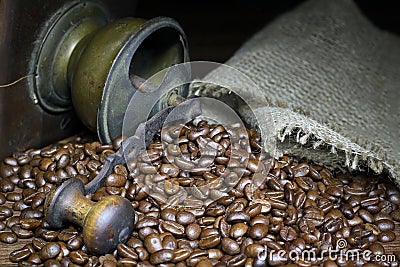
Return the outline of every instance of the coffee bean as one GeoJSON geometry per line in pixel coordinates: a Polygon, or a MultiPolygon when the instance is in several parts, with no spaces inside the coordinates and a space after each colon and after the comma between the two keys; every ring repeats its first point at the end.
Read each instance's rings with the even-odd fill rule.
{"type": "Polygon", "coordinates": [[[155,265],[168,262],[172,260],[174,256],[174,252],[171,250],[162,249],[151,254],[150,258],[150,262],[155,265]]]}
{"type": "Polygon", "coordinates": [[[372,243],[374,244],[369,245],[368,249],[374,254],[377,255],[381,255],[385,254],[385,250],[383,246],[381,244],[377,243],[372,243]]]}
{"type": "Polygon", "coordinates": [[[187,249],[178,249],[174,251],[174,255],[172,260],[171,261],[175,263],[181,262],[187,259],[190,255],[190,251],[187,249]]]}
{"type": "Polygon", "coordinates": [[[150,258],[148,251],[143,247],[139,247],[135,248],[135,250],[138,256],[139,260],[144,261],[145,261],[149,260],[149,256],[150,258]]]}
{"type": "Polygon", "coordinates": [[[225,214],[225,206],[216,202],[214,202],[207,206],[206,210],[206,214],[209,216],[217,217],[218,216],[225,214]]]}
{"type": "Polygon", "coordinates": [[[32,244],[32,245],[36,251],[40,251],[43,247],[45,244],[45,242],[40,239],[34,238],[33,237],[32,244]]]}
{"type": "Polygon", "coordinates": [[[200,225],[196,224],[191,224],[187,226],[186,225],[185,233],[189,240],[197,240],[201,233],[201,229],[200,225]]]}
{"type": "Polygon", "coordinates": [[[0,206],[0,221],[2,221],[6,219],[7,218],[11,217],[13,214],[13,210],[8,207],[4,206],[0,206]]]}
{"type": "Polygon", "coordinates": [[[227,222],[230,223],[247,222],[250,220],[250,216],[246,213],[242,211],[236,211],[238,212],[233,212],[229,214],[228,215],[226,219],[227,222]]]}
{"type": "Polygon", "coordinates": [[[250,237],[254,238],[259,240],[263,238],[267,235],[268,231],[268,226],[264,224],[258,223],[249,228],[249,233],[250,237]]]}
{"type": "Polygon", "coordinates": [[[20,262],[29,258],[29,257],[32,253],[29,249],[24,247],[24,248],[19,249],[14,251],[10,253],[9,257],[10,261],[15,263],[20,262]]]}
{"type": "Polygon", "coordinates": [[[66,245],[69,250],[77,250],[81,248],[83,244],[83,238],[80,236],[74,236],[68,240],[66,245]]]}
{"type": "Polygon", "coordinates": [[[400,210],[396,210],[394,211],[390,214],[395,221],[400,222],[400,210]]]}
{"type": "Polygon", "coordinates": [[[40,226],[41,222],[39,219],[31,218],[22,218],[24,219],[19,219],[19,223],[21,224],[21,228],[24,229],[29,230],[33,230],[40,226]]]}
{"type": "Polygon", "coordinates": [[[396,239],[396,236],[394,232],[388,231],[384,231],[382,232],[378,235],[378,239],[379,241],[384,243],[389,242],[390,242],[396,239]]]}
{"type": "Polygon", "coordinates": [[[149,253],[153,253],[155,252],[163,249],[162,244],[162,242],[158,234],[150,234],[144,238],[144,245],[149,253]]]}
{"type": "Polygon", "coordinates": [[[61,251],[61,248],[59,244],[54,242],[50,242],[50,243],[45,244],[42,248],[39,253],[40,258],[43,260],[51,259],[56,257],[61,251]]]}
{"type": "Polygon", "coordinates": [[[144,217],[137,222],[136,227],[136,228],[140,229],[146,227],[154,227],[158,225],[159,223],[157,219],[149,217],[144,217]]]}
{"type": "Polygon", "coordinates": [[[358,214],[364,221],[368,223],[372,223],[374,222],[374,218],[371,213],[364,209],[360,209],[358,212],[358,214]]]}
{"type": "Polygon", "coordinates": [[[34,233],[32,231],[21,228],[21,226],[16,224],[11,227],[11,229],[15,234],[18,238],[26,239],[34,236],[34,233]]]}
{"type": "MultiPolygon", "coordinates": [[[[31,254],[27,260],[27,262],[29,262],[35,264],[40,264],[42,263],[42,259],[41,261],[39,254],[36,252],[35,252],[31,254]]],[[[61,266],[59,262],[57,261],[55,261],[59,264],[54,266],[61,266]]],[[[47,265],[49,264],[45,265],[45,266],[49,266],[47,265]]]]}
{"type": "Polygon", "coordinates": [[[0,222],[0,231],[4,231],[6,228],[7,227],[9,226],[6,226],[6,224],[2,222],[0,222]]]}
{"type": "Polygon", "coordinates": [[[380,229],[378,230],[385,231],[393,231],[395,227],[395,226],[394,222],[388,219],[382,219],[377,221],[376,220],[375,225],[380,229]]]}
{"type": "Polygon", "coordinates": [[[382,213],[383,212],[379,212],[375,214],[374,215],[374,220],[375,222],[381,220],[385,219],[390,220],[392,220],[392,216],[391,218],[390,214],[382,213]]]}
{"type": "Polygon", "coordinates": [[[234,255],[239,253],[240,251],[240,247],[238,243],[232,239],[230,238],[222,238],[221,243],[221,247],[224,252],[230,255],[234,255]]]}
{"type": "Polygon", "coordinates": [[[294,228],[286,226],[280,230],[280,237],[285,241],[293,241],[297,236],[297,234],[294,228]]]}
{"type": "Polygon", "coordinates": [[[23,210],[22,211],[20,214],[20,218],[34,218],[39,219],[43,218],[43,213],[37,209],[29,208],[27,208],[23,210]]]}
{"type": "Polygon", "coordinates": [[[105,185],[111,187],[121,187],[125,185],[126,181],[126,177],[120,174],[113,173],[113,174],[108,175],[106,179],[105,180],[105,185]]]}
{"type": "Polygon", "coordinates": [[[293,204],[297,209],[302,208],[306,200],[306,195],[304,191],[300,190],[296,192],[295,191],[293,198],[293,204]]]}
{"type": "Polygon", "coordinates": [[[221,241],[219,236],[218,234],[215,234],[211,235],[201,238],[199,242],[199,247],[202,249],[208,249],[213,248],[220,244],[221,241]]]}
{"type": "Polygon", "coordinates": [[[17,237],[14,233],[10,232],[1,232],[0,235],[0,241],[4,243],[11,244],[17,242],[17,237]]]}
{"type": "Polygon", "coordinates": [[[229,232],[230,236],[235,239],[243,236],[247,233],[248,227],[245,223],[237,223],[233,225],[232,226],[229,232]]]}
{"type": "Polygon", "coordinates": [[[288,255],[287,253],[283,255],[282,253],[273,253],[268,257],[267,258],[268,264],[271,266],[278,266],[286,264],[288,261],[288,255]]]}
{"type": "Polygon", "coordinates": [[[175,238],[169,233],[164,233],[160,235],[161,238],[161,235],[166,234],[166,236],[164,237],[162,237],[162,245],[164,249],[174,250],[177,249],[177,242],[175,238]]]}
{"type": "Polygon", "coordinates": [[[177,223],[181,224],[182,225],[188,225],[194,223],[195,219],[195,216],[191,213],[186,211],[182,211],[177,213],[176,218],[177,223]]]}
{"type": "Polygon", "coordinates": [[[172,221],[162,221],[160,224],[161,228],[165,231],[167,231],[173,234],[174,235],[180,236],[184,234],[185,230],[184,226],[176,222],[172,221]]]}
{"type": "Polygon", "coordinates": [[[69,253],[69,256],[72,262],[77,264],[81,265],[85,264],[88,260],[89,258],[87,254],[81,250],[76,250],[78,251],[73,251],[69,253]]]}

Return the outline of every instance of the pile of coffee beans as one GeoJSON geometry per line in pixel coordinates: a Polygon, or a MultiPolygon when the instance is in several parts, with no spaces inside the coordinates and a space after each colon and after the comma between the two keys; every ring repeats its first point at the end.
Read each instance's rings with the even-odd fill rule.
{"type": "Polygon", "coordinates": [[[98,142],[79,139],[57,144],[41,149],[32,149],[14,154],[0,162],[0,242],[14,244],[20,239],[30,239],[29,243],[11,253],[9,260],[22,266],[236,266],[399,266],[399,254],[393,259],[384,249],[389,245],[398,245],[400,237],[396,236],[400,219],[400,191],[384,177],[365,174],[355,174],[333,173],[324,167],[289,156],[284,156],[277,160],[271,158],[261,149],[259,133],[236,126],[209,125],[202,120],[196,126],[191,124],[171,127],[160,132],[147,149],[128,161],[127,166],[116,165],[102,187],[87,197],[96,202],[108,195],[119,195],[128,199],[138,214],[134,231],[127,243],[118,245],[114,252],[104,255],[92,255],[83,243],[81,229],[75,225],[69,225],[62,229],[53,229],[45,222],[43,207],[46,194],[62,179],[76,177],[87,183],[97,175],[107,157],[119,149],[122,139],[116,139],[112,145],[102,145],[98,142]],[[369,261],[361,257],[354,259],[335,257],[323,252],[335,250],[339,247],[343,251],[371,251],[371,256],[386,255],[385,260],[378,262],[369,261]],[[316,258],[292,257],[303,253],[315,253],[316,258]]]}

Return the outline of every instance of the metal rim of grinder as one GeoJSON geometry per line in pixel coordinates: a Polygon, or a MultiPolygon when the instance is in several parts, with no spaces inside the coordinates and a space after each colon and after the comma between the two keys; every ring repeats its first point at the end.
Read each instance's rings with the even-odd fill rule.
{"type": "MultiPolygon", "coordinates": [[[[107,24],[110,20],[106,8],[98,3],[86,1],[77,3],[59,12],[58,16],[50,26],[42,44],[36,62],[36,78],[34,83],[36,95],[41,106],[50,113],[65,112],[73,107],[76,113],[85,126],[97,133],[102,143],[110,143],[122,133],[122,124],[125,111],[130,99],[135,93],[138,88],[131,82],[130,75],[135,75],[145,79],[172,65],[189,61],[188,47],[186,36],[182,28],[175,20],[165,17],[159,17],[148,20],[137,18],[123,18],[107,24]]],[[[188,93],[183,88],[178,93],[184,96],[188,93]]]]}
{"type": "Polygon", "coordinates": [[[68,73],[68,66],[72,55],[84,38],[106,25],[109,21],[109,14],[105,7],[97,3],[89,2],[76,3],[59,10],[53,17],[47,29],[36,59],[35,71],[36,77],[34,81],[35,92],[41,106],[46,110],[52,113],[57,113],[66,111],[72,109],[72,105],[70,83],[68,73]]]}

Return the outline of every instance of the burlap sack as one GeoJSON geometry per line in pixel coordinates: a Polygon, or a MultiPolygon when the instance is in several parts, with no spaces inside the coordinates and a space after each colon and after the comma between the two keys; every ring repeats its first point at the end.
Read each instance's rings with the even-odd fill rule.
{"type": "MultiPolygon", "coordinates": [[[[232,82],[238,85],[235,90],[262,103],[269,104],[268,108],[259,108],[263,112],[270,112],[275,123],[275,135],[279,141],[276,156],[287,153],[306,158],[333,168],[347,167],[351,170],[369,169],[377,173],[387,172],[400,183],[400,151],[399,147],[400,111],[399,107],[400,75],[400,39],[375,27],[363,15],[355,4],[349,0],[311,0],[269,24],[238,50],[226,63],[248,75],[269,98],[265,100],[256,90],[242,84],[237,77],[217,69],[207,76],[232,82]]],[[[200,83],[192,83],[191,88],[192,94],[217,96],[226,93],[224,89],[200,83]]]]}

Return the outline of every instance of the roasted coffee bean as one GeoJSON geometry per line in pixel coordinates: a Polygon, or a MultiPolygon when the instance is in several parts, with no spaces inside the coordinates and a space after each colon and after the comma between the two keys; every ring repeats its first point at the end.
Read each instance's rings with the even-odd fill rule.
{"type": "Polygon", "coordinates": [[[17,240],[18,240],[16,235],[12,232],[1,232],[0,235],[0,241],[4,243],[11,244],[17,242],[17,240]]]}
{"type": "Polygon", "coordinates": [[[285,241],[290,242],[288,241],[292,241],[297,238],[297,234],[294,228],[286,226],[280,230],[280,237],[285,241]]]}
{"type": "Polygon", "coordinates": [[[83,251],[81,250],[76,250],[78,251],[73,251],[69,253],[69,257],[73,263],[80,265],[82,265],[86,263],[89,259],[88,255],[83,251]]]}
{"type": "Polygon", "coordinates": [[[34,232],[21,228],[21,226],[16,224],[11,227],[11,229],[15,234],[19,238],[26,239],[34,236],[34,232]]]}
{"type": "Polygon", "coordinates": [[[10,261],[15,263],[20,262],[29,258],[29,256],[33,253],[27,248],[25,247],[14,251],[10,253],[9,257],[10,261]]]}
{"type": "Polygon", "coordinates": [[[236,211],[238,212],[233,212],[229,214],[228,215],[226,219],[227,222],[230,223],[246,222],[250,221],[250,216],[246,213],[242,211],[236,211]]]}
{"type": "Polygon", "coordinates": [[[31,218],[22,218],[24,219],[19,219],[19,223],[21,224],[21,228],[24,229],[29,230],[33,230],[40,226],[41,225],[41,221],[39,219],[31,218]]]}
{"type": "Polygon", "coordinates": [[[120,174],[113,173],[113,174],[108,175],[105,181],[105,185],[107,186],[114,187],[120,187],[124,186],[126,182],[126,178],[124,175],[120,174]]]}
{"type": "Polygon", "coordinates": [[[150,234],[144,238],[144,245],[149,253],[153,253],[155,252],[163,249],[162,244],[162,242],[158,234],[153,234],[150,234]]]}
{"type": "Polygon", "coordinates": [[[199,243],[199,247],[202,249],[208,249],[213,248],[220,244],[221,241],[219,235],[217,234],[214,234],[207,236],[200,239],[199,243]]]}
{"type": "MultiPolygon", "coordinates": [[[[40,264],[42,263],[42,259],[41,261],[39,254],[37,252],[33,252],[35,253],[32,253],[26,261],[30,263],[36,264],[40,264]]],[[[53,266],[61,266],[59,262],[57,261],[55,262],[59,265],[54,265],[53,263],[53,266]]],[[[48,264],[44,266],[49,266],[48,264]]]]}
{"type": "Polygon", "coordinates": [[[396,239],[396,236],[394,232],[390,231],[385,231],[381,232],[378,236],[378,240],[383,243],[390,242],[396,239]]]}
{"type": "Polygon", "coordinates": [[[7,225],[2,222],[0,222],[0,231],[4,231],[6,228],[7,227],[9,226],[5,226],[7,225]]]}
{"type": "Polygon", "coordinates": [[[0,221],[2,221],[7,218],[11,217],[13,214],[13,210],[8,207],[4,206],[0,206],[0,221]]]}
{"type": "Polygon", "coordinates": [[[395,221],[400,222],[400,210],[396,210],[394,211],[390,214],[395,221]]]}
{"type": "Polygon", "coordinates": [[[155,218],[148,217],[144,217],[137,222],[136,227],[138,229],[140,229],[146,227],[154,227],[158,225],[159,223],[157,219],[155,218]]]}
{"type": "Polygon", "coordinates": [[[50,242],[50,243],[45,244],[42,248],[39,253],[40,258],[43,260],[51,259],[56,257],[61,251],[61,248],[59,244],[54,242],[50,242]]]}
{"type": "Polygon", "coordinates": [[[201,233],[201,229],[200,225],[196,224],[191,224],[187,226],[186,225],[185,233],[189,240],[197,240],[201,233]]]}
{"type": "Polygon", "coordinates": [[[268,225],[263,224],[259,223],[258,223],[249,228],[249,232],[248,230],[250,237],[254,238],[259,240],[265,237],[268,233],[268,225]]]}
{"type": "Polygon", "coordinates": [[[168,233],[163,233],[168,235],[162,238],[162,244],[164,249],[174,250],[177,249],[177,242],[175,238],[176,237],[174,237],[168,233]]]}
{"type": "Polygon", "coordinates": [[[174,257],[174,252],[171,250],[162,249],[151,254],[150,258],[150,262],[155,265],[172,261],[174,257]]]}
{"type": "Polygon", "coordinates": [[[22,195],[21,193],[13,192],[8,192],[6,195],[6,199],[9,201],[14,202],[22,200],[22,195]]]}
{"type": "Polygon", "coordinates": [[[288,261],[288,255],[286,252],[285,254],[281,253],[272,253],[271,256],[268,256],[267,259],[269,265],[272,266],[278,266],[286,264],[288,261]]]}
{"type": "Polygon", "coordinates": [[[237,223],[233,225],[232,226],[229,232],[230,236],[235,239],[243,236],[247,233],[248,227],[245,223],[237,223]]]}
{"type": "Polygon", "coordinates": [[[234,240],[230,238],[222,238],[221,243],[221,247],[224,252],[230,255],[234,255],[239,253],[240,251],[240,247],[238,243],[234,240]]]}
{"type": "Polygon", "coordinates": [[[3,192],[2,194],[0,191],[0,205],[2,205],[6,202],[6,198],[3,192]]]}
{"type": "Polygon", "coordinates": [[[34,218],[39,219],[43,218],[43,213],[37,209],[29,208],[27,208],[21,211],[20,218],[34,218]]]}
{"type": "Polygon", "coordinates": [[[381,255],[385,254],[385,250],[383,246],[381,244],[377,243],[372,243],[374,244],[369,245],[368,249],[374,254],[377,255],[381,255]]]}
{"type": "Polygon", "coordinates": [[[297,208],[302,208],[306,200],[306,195],[304,191],[300,190],[294,193],[293,201],[293,205],[297,208]]]}
{"type": "Polygon", "coordinates": [[[181,224],[182,225],[188,225],[194,223],[195,219],[195,216],[191,213],[186,211],[182,211],[177,213],[176,218],[177,223],[181,224]]]}
{"type": "Polygon", "coordinates": [[[138,247],[136,248],[135,249],[135,250],[138,256],[139,260],[144,261],[150,260],[149,259],[150,256],[147,250],[143,247],[138,247]]]}
{"type": "Polygon", "coordinates": [[[80,236],[75,236],[73,237],[67,241],[67,248],[70,250],[77,250],[81,248],[83,244],[83,238],[80,236]]]}
{"type": "Polygon", "coordinates": [[[176,222],[172,221],[162,221],[160,224],[161,228],[165,231],[167,231],[173,234],[173,235],[180,236],[184,234],[185,230],[184,226],[176,222]]]}
{"type": "Polygon", "coordinates": [[[379,212],[375,214],[374,215],[374,221],[378,221],[383,219],[392,220],[392,218],[390,214],[382,213],[383,212],[379,212]]]}
{"type": "MultiPolygon", "coordinates": [[[[190,255],[190,251],[187,249],[178,249],[174,251],[174,255],[172,260],[171,261],[175,263],[181,262],[187,259],[190,255]]],[[[210,258],[212,258],[211,256],[210,258]]]]}
{"type": "Polygon", "coordinates": [[[358,214],[365,222],[369,223],[373,223],[374,221],[374,217],[371,213],[364,209],[360,209],[358,212],[358,214]]]}
{"type": "Polygon", "coordinates": [[[375,225],[380,229],[378,230],[385,231],[393,231],[395,227],[395,226],[394,222],[388,219],[382,219],[377,221],[376,220],[375,225]]]}

